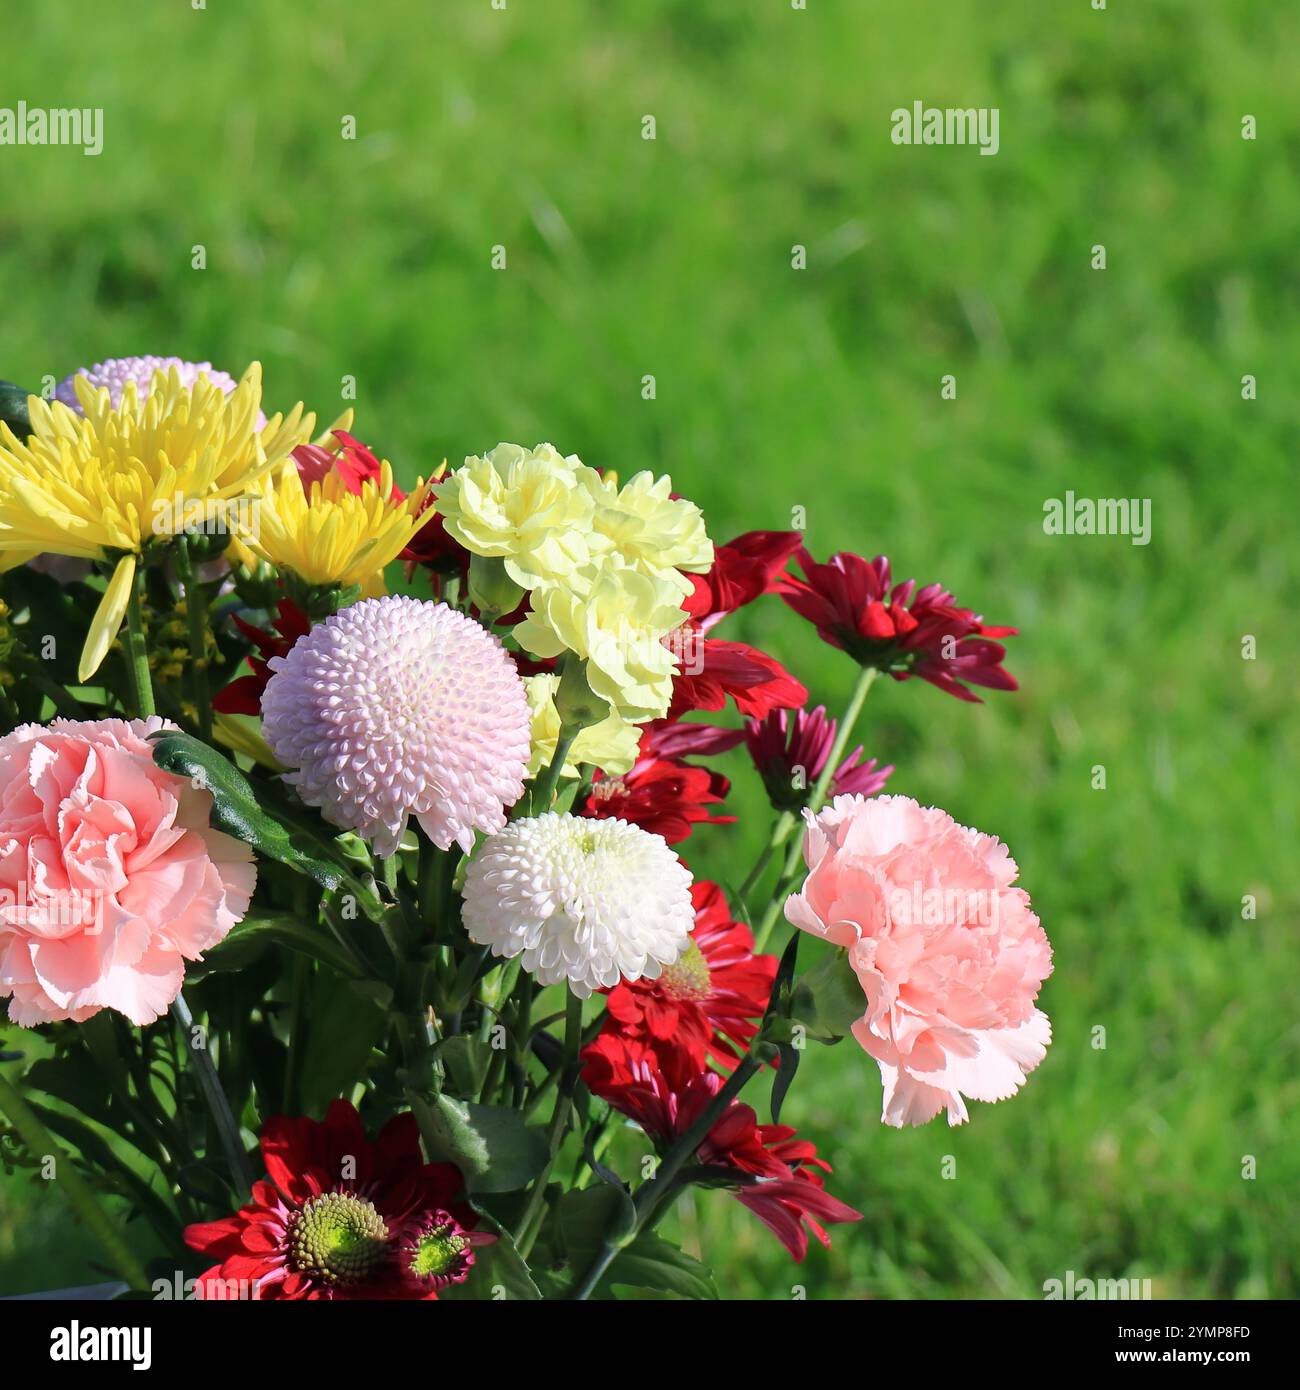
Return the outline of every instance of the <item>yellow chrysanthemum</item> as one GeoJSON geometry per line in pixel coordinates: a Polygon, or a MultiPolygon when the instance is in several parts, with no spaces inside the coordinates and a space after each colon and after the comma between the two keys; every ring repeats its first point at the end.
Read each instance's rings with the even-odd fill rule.
{"type": "Polygon", "coordinates": [[[383,593],[382,569],[398,556],[433,512],[420,513],[429,486],[422,481],[404,501],[394,503],[392,466],[385,460],[378,480],[366,480],[359,495],[349,491],[344,476],[332,470],[306,488],[296,464],[291,459],[257,493],[249,529],[241,537],[251,551],[279,568],[290,569],[309,584],[361,585],[367,598],[383,593]]]}
{"type": "Polygon", "coordinates": [[[671,701],[675,659],[662,640],[687,619],[680,605],[680,591],[674,584],[615,561],[607,561],[583,576],[580,587],[548,585],[533,591],[530,614],[512,630],[514,637],[531,654],[548,659],[569,651],[585,662],[586,679],[591,690],[627,721],[638,722],[663,716],[671,701]]]}
{"type": "Polygon", "coordinates": [[[259,431],[256,424],[261,398],[261,367],[254,363],[230,396],[204,376],[187,388],[174,370],[156,373],[147,396],[142,400],[134,382],[127,382],[115,409],[107,389],[95,389],[81,376],[74,383],[84,417],[61,403],[29,397],[30,437],[24,442],[0,424],[0,570],[12,568],[44,552],[102,561],[116,559],[118,563],[93,620],[80,663],[80,679],[87,680],[100,665],[124,618],[139,556],[151,541],[163,540],[197,524],[210,524],[214,514],[231,508],[297,445],[310,438],[316,421],[297,404],[287,417],[277,414],[259,431]]]}
{"type": "MultiPolygon", "coordinates": [[[[641,730],[612,710],[604,719],[581,730],[572,744],[561,773],[564,778],[578,778],[580,764],[591,764],[614,776],[628,772],[636,761],[641,730]]],[[[531,715],[531,744],[527,775],[534,778],[541,769],[549,766],[555,754],[561,727],[561,719],[555,703],[555,694],[561,678],[549,673],[523,678],[531,715]]]]}

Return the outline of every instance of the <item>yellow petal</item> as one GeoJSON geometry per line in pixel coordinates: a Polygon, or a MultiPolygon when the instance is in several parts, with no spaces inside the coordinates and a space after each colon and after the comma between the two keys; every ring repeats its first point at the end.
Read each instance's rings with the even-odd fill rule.
{"type": "Polygon", "coordinates": [[[131,553],[120,559],[97,609],[85,642],[78,670],[78,680],[84,683],[96,673],[116,637],[123,621],[131,593],[136,571],[136,557],[131,553]]]}

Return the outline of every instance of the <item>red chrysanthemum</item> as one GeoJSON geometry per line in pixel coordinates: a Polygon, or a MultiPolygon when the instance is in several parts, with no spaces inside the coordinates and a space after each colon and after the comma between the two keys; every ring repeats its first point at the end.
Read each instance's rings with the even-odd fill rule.
{"type": "Polygon", "coordinates": [[[212,702],[213,708],[220,713],[260,715],[262,697],[271,674],[268,665],[270,658],[286,656],[297,640],[308,632],[310,625],[306,614],[288,598],[281,598],[271,632],[254,626],[236,616],[233,620],[236,626],[255,649],[256,654],[250,653],[247,659],[251,674],[235,678],[215,696],[212,702]]]}
{"type": "Polygon", "coordinates": [[[665,967],[658,978],[619,983],[608,993],[606,1030],[645,1044],[658,1055],[662,1070],[673,1078],[688,1078],[704,1070],[709,1061],[729,1073],[756,1033],[757,1021],[767,1007],[778,963],[775,956],[754,954],[752,933],[746,925],[732,921],[724,893],[714,882],[698,881],[691,888],[695,919],[687,948],[673,965],[665,967]]]}
{"type": "MultiPolygon", "coordinates": [[[[860,1220],[862,1215],[825,1191],[822,1173],[831,1171],[830,1165],[818,1157],[813,1143],[796,1139],[790,1126],[759,1124],[753,1108],[733,1099],[696,1150],[696,1158],[724,1179],[729,1169],[736,1182],[729,1190],[770,1228],[797,1262],[805,1258],[809,1231],[826,1247],[831,1243],[825,1225],[860,1220]]],[[[592,1093],[635,1120],[657,1144],[666,1144],[686,1133],[714,1099],[724,1080],[715,1072],[703,1072],[683,1082],[673,1082],[661,1067],[656,1053],[641,1042],[605,1032],[583,1051],[585,1081],[592,1093]]]]}
{"type": "Polygon", "coordinates": [[[817,564],[804,548],[796,556],[805,577],[783,574],[774,587],[792,609],[814,624],[820,636],[830,645],[846,651],[863,666],[872,666],[901,681],[917,675],[962,700],[980,702],[962,681],[994,689],[1015,690],[1018,684],[1002,666],[1006,648],[990,639],[1016,635],[1016,628],[986,625],[974,611],[956,605],[953,596],[936,583],[917,589],[913,580],[891,586],[889,559],[880,555],[870,562],[850,552],[837,553],[825,564],[817,564]]]}
{"type": "Polygon", "coordinates": [[[454,1165],[424,1163],[416,1121],[408,1112],[391,1118],[372,1144],[353,1105],[341,1100],[331,1104],[324,1122],[279,1116],[267,1119],[260,1144],[268,1178],[254,1184],[251,1202],[231,1217],[186,1228],[187,1245],[217,1261],[198,1278],[198,1296],[208,1299],[435,1299],[439,1288],[465,1279],[474,1262],[474,1249],[495,1239],[475,1232],[476,1213],[456,1199],[464,1184],[454,1165]]]}
{"type": "Polygon", "coordinates": [[[640,742],[637,760],[627,773],[614,777],[598,774],[590,792],[576,813],[591,818],[619,818],[633,823],[673,844],[688,838],[696,824],[732,824],[735,816],[711,816],[708,807],[723,803],[731,784],[723,774],[681,760],[667,750],[691,750],[692,743],[701,753],[735,745],[727,740],[731,732],[700,725],[673,725],[660,721],[646,726],[640,742]],[[699,730],[703,738],[679,737],[677,730],[699,730]]]}

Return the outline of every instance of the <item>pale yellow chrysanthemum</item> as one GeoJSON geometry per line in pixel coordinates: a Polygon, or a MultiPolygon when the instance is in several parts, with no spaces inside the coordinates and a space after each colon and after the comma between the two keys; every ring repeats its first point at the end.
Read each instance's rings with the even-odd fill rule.
{"type": "Polygon", "coordinates": [[[591,561],[593,539],[600,550],[605,542],[592,531],[593,500],[580,475],[589,471],[576,456],[563,457],[547,443],[532,450],[503,442],[484,457],[471,457],[433,491],[448,534],[475,555],[503,558],[508,576],[527,590],[543,583],[570,583],[576,571],[591,561]]]}
{"type": "Polygon", "coordinates": [[[137,559],[146,546],[235,509],[247,491],[313,432],[315,419],[297,404],[288,416],[274,415],[260,431],[256,426],[261,400],[261,367],[254,362],[230,396],[205,375],[187,388],[174,369],[155,374],[148,396],[142,400],[134,382],[126,382],[116,409],[106,388],[95,389],[80,376],[73,383],[85,416],[60,403],[29,397],[30,437],[24,442],[0,424],[0,570],[11,568],[43,552],[117,563],[86,640],[78,675],[86,681],[100,665],[122,622],[134,581],[137,559]]]}
{"type": "Polygon", "coordinates": [[[584,469],[582,479],[595,504],[592,529],[608,543],[608,549],[624,562],[648,574],[676,583],[683,594],[691,592],[691,585],[675,571],[707,571],[713,563],[714,551],[700,509],[687,499],[671,497],[671,480],[667,475],[656,481],[649,471],[640,472],[620,488],[614,475],[601,476],[591,469],[584,469]]]}
{"type": "Polygon", "coordinates": [[[421,480],[403,502],[392,501],[393,479],[391,465],[384,460],[379,479],[363,482],[359,495],[350,491],[342,474],[332,470],[306,488],[296,463],[290,459],[256,494],[248,528],[239,538],[256,554],[278,568],[290,569],[309,584],[361,585],[365,598],[383,594],[383,571],[404,549],[433,512],[420,513],[429,486],[421,480]]]}
{"type": "Polygon", "coordinates": [[[547,585],[533,591],[531,613],[512,630],[515,637],[532,655],[549,658],[570,650],[585,662],[586,679],[592,691],[611,705],[622,718],[635,723],[664,716],[671,700],[675,659],[662,640],[686,620],[677,586],[662,578],[652,576],[610,559],[583,575],[581,586],[547,585]]]}
{"type": "MultiPolygon", "coordinates": [[[[562,777],[574,779],[580,776],[580,764],[590,764],[614,776],[628,772],[636,761],[641,730],[612,709],[604,719],[581,730],[572,744],[561,773],[562,777]]],[[[560,678],[548,673],[523,678],[531,716],[531,744],[527,775],[534,778],[540,770],[549,766],[554,756],[561,728],[561,719],[554,701],[560,678]]]]}

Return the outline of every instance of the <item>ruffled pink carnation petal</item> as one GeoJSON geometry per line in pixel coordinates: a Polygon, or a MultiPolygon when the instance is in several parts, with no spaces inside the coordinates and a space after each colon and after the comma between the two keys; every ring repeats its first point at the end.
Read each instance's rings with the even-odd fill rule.
{"type": "Polygon", "coordinates": [[[865,1014],[852,1026],[855,1038],[879,1064],[884,1088],[883,1121],[894,1126],[926,1123],[946,1107],[950,1125],[968,1119],[964,1097],[991,1102],[1012,1096],[1044,1056],[1052,1034],[1047,1016],[1034,1006],[1040,987],[1051,971],[1051,948],[1025,892],[1013,885],[1019,869],[999,840],[958,824],[947,813],[900,796],[840,796],[808,823],[803,852],[810,871],[801,891],[787,899],[786,916],[793,925],[844,948],[866,998],[865,1014]]]}
{"type": "Polygon", "coordinates": [[[439,849],[457,843],[469,853],[477,830],[490,834],[505,826],[506,809],[521,797],[530,747],[530,715],[522,679],[499,638],[451,607],[398,595],[362,601],[338,612],[297,641],[287,655],[267,662],[273,673],[262,699],[263,733],[276,758],[291,770],[285,777],[306,804],[320,809],[326,821],[370,839],[380,857],[393,855],[412,815],[439,849]]]}
{"type": "Polygon", "coordinates": [[[211,796],[154,764],[148,735],[170,724],[155,717],[142,721],[55,721],[48,726],[26,725],[0,739],[0,997],[9,997],[9,1018],[20,1027],[64,1019],[80,1022],[109,1007],[143,1027],[165,1012],[181,988],[185,960],[197,960],[244,916],[257,878],[250,847],[208,827],[211,796]]]}

